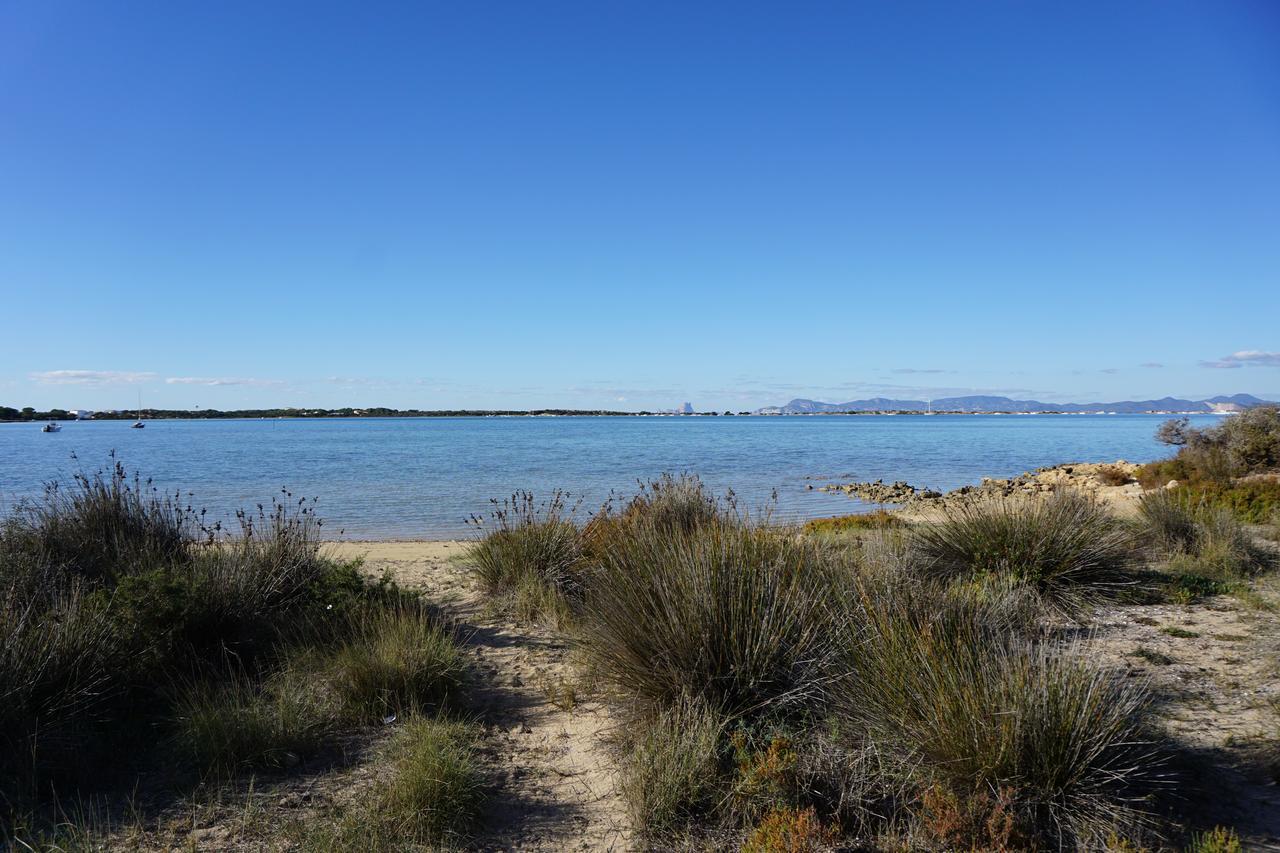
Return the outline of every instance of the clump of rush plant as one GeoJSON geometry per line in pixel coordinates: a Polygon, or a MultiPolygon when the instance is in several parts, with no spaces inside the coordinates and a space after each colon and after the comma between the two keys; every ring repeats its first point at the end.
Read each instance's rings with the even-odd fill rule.
{"type": "Polygon", "coordinates": [[[1183,495],[1168,489],[1162,489],[1143,495],[1138,505],[1139,534],[1153,547],[1165,553],[1174,553],[1188,550],[1194,547],[1198,537],[1197,516],[1196,507],[1183,495]]]}
{"type": "Polygon", "coordinates": [[[581,532],[572,519],[578,507],[570,504],[568,494],[556,490],[548,501],[538,502],[530,492],[518,492],[505,501],[492,501],[493,509],[485,516],[473,516],[468,520],[479,532],[479,537],[469,548],[466,558],[489,593],[513,609],[518,617],[526,619],[542,618],[557,624],[565,622],[570,614],[571,604],[579,598],[582,590],[583,546],[581,532]]]}
{"type": "Polygon", "coordinates": [[[1093,848],[1118,826],[1141,825],[1146,818],[1136,803],[1155,763],[1142,723],[1148,701],[1145,689],[1099,667],[1071,649],[1027,640],[995,627],[988,619],[963,617],[955,609],[922,607],[918,592],[902,596],[864,586],[846,679],[835,696],[838,709],[850,720],[858,721],[872,739],[938,804],[986,796],[991,816],[999,811],[1004,835],[1040,845],[1093,848]]]}
{"type": "Polygon", "coordinates": [[[1268,567],[1275,561],[1270,553],[1256,545],[1244,527],[1230,511],[1209,505],[1177,490],[1162,489],[1145,495],[1139,504],[1138,531],[1157,559],[1167,560],[1171,570],[1180,575],[1195,575],[1217,581],[1241,580],[1268,567]]]}
{"type": "Polygon", "coordinates": [[[994,578],[1029,585],[1048,602],[1060,607],[1074,607],[1092,597],[1113,593],[1127,582],[1132,563],[1131,537],[1127,529],[1099,505],[1075,493],[1059,492],[1042,499],[1004,500],[963,503],[945,510],[935,522],[912,529],[911,547],[923,570],[943,578],[994,578]]]}
{"type": "Polygon", "coordinates": [[[634,824],[652,836],[669,836],[696,820],[710,818],[724,794],[725,783],[720,777],[720,747],[727,721],[703,701],[682,697],[642,725],[637,726],[625,748],[620,771],[620,791],[629,809],[634,824]]]}
{"type": "Polygon", "coordinates": [[[394,606],[365,608],[350,617],[349,639],[334,653],[330,669],[333,686],[342,703],[343,715],[358,721],[377,721],[389,715],[441,706],[460,690],[467,669],[464,656],[449,630],[422,604],[413,601],[394,606]]]}
{"type": "Polygon", "coordinates": [[[398,732],[385,749],[389,770],[360,800],[341,808],[332,820],[295,824],[290,831],[302,849],[384,853],[413,849],[457,849],[464,843],[468,829],[476,823],[485,796],[477,746],[479,732],[469,724],[432,717],[414,717],[398,732]]]}
{"type": "Polygon", "coordinates": [[[668,533],[691,533],[701,527],[718,522],[726,510],[714,496],[709,493],[698,476],[686,473],[678,475],[664,473],[657,479],[640,485],[639,493],[627,503],[620,516],[625,523],[641,523],[655,530],[668,533]]]}
{"type": "Polygon", "coordinates": [[[192,682],[181,690],[174,704],[173,742],[178,754],[187,758],[200,772],[217,777],[227,777],[245,769],[280,769],[312,751],[333,731],[333,716],[323,696],[312,684],[286,671],[262,682],[242,673],[232,672],[229,676],[192,682]]]}
{"type": "Polygon", "coordinates": [[[699,477],[687,473],[678,475],[665,473],[650,482],[640,481],[637,493],[623,501],[620,509],[615,510],[616,497],[612,497],[589,521],[583,531],[584,547],[589,558],[594,562],[610,552],[625,546],[626,539],[643,531],[660,535],[688,535],[706,526],[739,520],[735,498],[731,492],[722,500],[709,493],[699,477]]]}
{"type": "Polygon", "coordinates": [[[802,706],[815,700],[833,641],[827,618],[843,566],[818,543],[752,524],[720,522],[680,534],[647,527],[632,532],[599,558],[587,596],[579,642],[598,674],[635,704],[660,710],[685,697],[695,697],[728,714],[748,713],[765,707],[802,706]]]}

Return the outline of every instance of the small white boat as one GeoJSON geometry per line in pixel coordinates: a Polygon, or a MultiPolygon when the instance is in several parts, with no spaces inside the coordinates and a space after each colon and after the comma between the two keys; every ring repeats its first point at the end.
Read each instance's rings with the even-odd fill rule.
{"type": "Polygon", "coordinates": [[[146,427],[142,420],[142,414],[140,392],[139,393],[138,419],[130,427],[134,429],[142,429],[146,427]]]}
{"type": "Polygon", "coordinates": [[[42,426],[42,432],[49,433],[58,432],[61,430],[61,426],[52,420],[50,422],[42,426]]]}

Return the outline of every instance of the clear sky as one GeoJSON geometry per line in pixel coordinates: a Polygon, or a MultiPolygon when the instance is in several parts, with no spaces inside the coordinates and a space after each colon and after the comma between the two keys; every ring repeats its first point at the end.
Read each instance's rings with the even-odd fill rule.
{"type": "Polygon", "coordinates": [[[1280,398],[1280,3],[1260,2],[629,2],[83,2],[3,0],[0,16],[0,404],[99,408],[156,407],[334,406],[467,407],[750,408],[802,396],[828,400],[975,392],[1078,401],[1245,392],[1280,398]]]}

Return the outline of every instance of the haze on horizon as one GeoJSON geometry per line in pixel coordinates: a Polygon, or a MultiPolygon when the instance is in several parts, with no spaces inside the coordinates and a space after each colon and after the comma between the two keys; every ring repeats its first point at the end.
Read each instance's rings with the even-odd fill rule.
{"type": "Polygon", "coordinates": [[[871,4],[762,5],[676,4],[408,4],[404,6],[22,2],[0,8],[0,276],[5,318],[0,354],[0,405],[84,408],[191,408],[308,407],[669,409],[688,399],[699,409],[753,409],[802,397],[834,402],[878,396],[920,399],[978,393],[1074,402],[1247,393],[1280,399],[1280,8],[1273,3],[871,4]]]}

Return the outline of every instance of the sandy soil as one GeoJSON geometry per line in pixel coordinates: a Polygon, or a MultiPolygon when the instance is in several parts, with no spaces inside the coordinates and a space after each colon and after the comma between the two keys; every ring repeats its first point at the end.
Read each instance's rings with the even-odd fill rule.
{"type": "MultiPolygon", "coordinates": [[[[1173,750],[1168,771],[1176,776],[1181,797],[1173,807],[1186,820],[1233,826],[1250,849],[1280,851],[1280,789],[1277,784],[1280,737],[1280,616],[1273,610],[1250,607],[1233,597],[1221,596],[1193,605],[1153,605],[1099,608],[1084,627],[1091,639],[1090,653],[1136,677],[1147,678],[1154,693],[1156,717],[1173,750]]],[[[1280,595],[1273,582],[1258,587],[1259,602],[1273,608],[1280,606],[1280,595]]]]}
{"type": "Polygon", "coordinates": [[[484,750],[495,786],[474,847],[484,850],[622,850],[631,845],[623,807],[615,791],[612,761],[605,752],[610,719],[606,705],[584,694],[571,663],[567,644],[553,632],[533,626],[518,626],[489,614],[472,578],[456,559],[465,551],[465,542],[341,542],[328,546],[335,557],[364,559],[364,569],[377,576],[387,571],[402,586],[422,590],[430,600],[445,607],[461,627],[465,647],[474,658],[477,677],[472,689],[473,707],[485,726],[484,750]]]}

